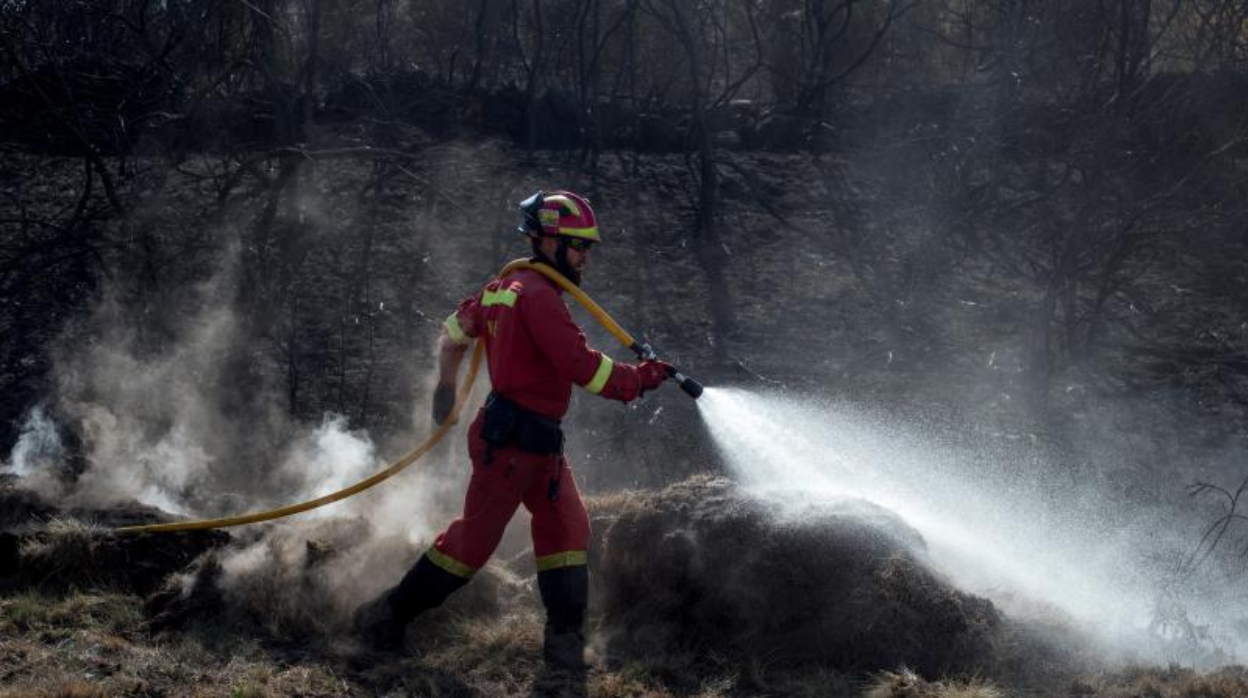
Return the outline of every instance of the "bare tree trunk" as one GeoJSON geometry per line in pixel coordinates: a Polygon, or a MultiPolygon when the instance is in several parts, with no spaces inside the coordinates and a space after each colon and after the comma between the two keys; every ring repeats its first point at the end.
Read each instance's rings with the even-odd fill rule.
{"type": "MultiPolygon", "coordinates": [[[[360,255],[360,260],[354,275],[361,288],[355,302],[356,308],[363,316],[366,336],[365,353],[365,369],[358,402],[357,423],[364,424],[370,410],[371,394],[371,385],[376,362],[376,326],[378,311],[373,302],[371,281],[372,273],[371,262],[375,232],[378,217],[375,206],[363,231],[364,238],[360,255]]],[[[381,182],[374,190],[374,196],[380,195],[381,182]]],[[[379,177],[382,169],[379,163],[378,172],[379,177]]]]}
{"type": "Polygon", "coordinates": [[[718,178],[714,145],[710,129],[704,92],[703,59],[693,27],[685,13],[685,4],[677,0],[673,0],[666,5],[671,12],[672,29],[685,51],[691,82],[690,112],[692,127],[690,137],[695,139],[699,163],[698,172],[698,197],[695,245],[696,255],[706,277],[709,290],[708,310],[712,320],[712,335],[709,339],[716,358],[724,361],[727,357],[727,340],[735,330],[735,317],[724,270],[726,253],[718,232],[718,178]]]}
{"type": "MultiPolygon", "coordinates": [[[[544,37],[542,13],[542,0],[531,0],[533,4],[533,25],[534,47],[533,54],[527,65],[525,93],[526,113],[526,148],[530,156],[537,145],[539,109],[538,93],[542,76],[542,69],[544,45],[544,37]]],[[[518,45],[520,41],[519,32],[519,12],[515,0],[513,0],[513,28],[518,45]]]]}
{"type": "Polygon", "coordinates": [[[388,73],[390,69],[389,26],[389,17],[388,0],[375,0],[375,15],[374,19],[376,50],[376,62],[373,66],[373,72],[388,73]]]}
{"type": "Polygon", "coordinates": [[[301,384],[301,376],[299,368],[298,338],[300,293],[290,293],[288,299],[288,308],[286,340],[287,388],[288,412],[293,415],[299,413],[299,400],[301,384]]]}
{"type": "Polygon", "coordinates": [[[318,86],[319,54],[320,48],[321,0],[304,0],[307,28],[307,54],[303,73],[301,123],[300,130],[306,139],[311,130],[318,86]]]}
{"type": "Polygon", "coordinates": [[[478,7],[474,24],[475,28],[475,45],[473,65],[466,90],[469,94],[474,93],[478,88],[482,80],[483,67],[487,62],[486,54],[488,33],[485,28],[488,19],[490,0],[479,0],[478,7]]]}

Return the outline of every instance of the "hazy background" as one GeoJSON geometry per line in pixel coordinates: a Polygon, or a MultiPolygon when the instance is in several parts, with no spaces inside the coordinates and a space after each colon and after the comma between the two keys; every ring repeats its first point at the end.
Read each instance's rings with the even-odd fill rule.
{"type": "MultiPolygon", "coordinates": [[[[930,465],[947,482],[991,483],[983,491],[953,488],[939,501],[990,497],[1015,488],[1042,513],[1078,510],[1077,530],[1091,540],[1164,539],[1166,558],[1147,569],[1177,569],[1201,559],[1210,578],[1168,577],[1203,598],[1242,583],[1241,539],[1233,526],[1207,561],[1198,544],[1248,472],[1248,99],[1248,2],[1224,0],[1007,0],[682,2],[677,0],[410,2],[398,0],[254,0],[248,3],[118,0],[48,3],[9,0],[0,11],[0,455],[32,488],[72,503],[111,504],[133,499],[182,515],[220,515],[300,500],[368,475],[425,438],[435,337],[443,317],[526,245],[513,233],[515,203],[539,188],[575,188],[592,198],[604,233],[584,285],[622,324],[707,385],[739,387],[803,404],[835,399],[872,412],[872,428],[896,428],[898,441],[949,444],[930,465]],[[1201,481],[1227,490],[1189,497],[1185,488],[1201,481]]],[[[568,421],[569,452],[586,492],[659,485],[726,464],[687,397],[668,389],[626,408],[578,394],[568,421]]],[[[424,542],[459,505],[467,466],[460,434],[413,471],[339,509],[368,513],[385,532],[424,542]]],[[[815,409],[781,418],[807,432],[837,433],[839,412],[815,409]]],[[[825,440],[799,457],[814,466],[843,457],[825,440]]],[[[627,356],[576,310],[596,346],[627,356]]],[[[923,483],[917,446],[897,454],[923,483]]],[[[876,448],[850,468],[886,470],[876,448]]],[[[1070,558],[1097,554],[1083,543],[1065,549],[1070,558]]],[[[1116,556],[1157,554],[1127,544],[1116,556]]],[[[1227,605],[1229,628],[1248,616],[1227,605]]]]}

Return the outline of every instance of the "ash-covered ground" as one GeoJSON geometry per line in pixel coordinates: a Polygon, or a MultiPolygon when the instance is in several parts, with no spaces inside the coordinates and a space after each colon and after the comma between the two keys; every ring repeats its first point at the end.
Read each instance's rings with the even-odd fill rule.
{"type": "Polygon", "coordinates": [[[1238,695],[1248,678],[1236,673],[1111,673],[1115,664],[1098,658],[1096,641],[1073,623],[1012,618],[988,600],[967,593],[929,565],[924,538],[891,512],[864,500],[842,499],[806,505],[800,515],[773,497],[761,499],[725,478],[703,474],[660,490],[628,491],[589,499],[595,535],[592,546],[591,672],[581,678],[540,671],[540,609],[522,515],[492,563],[446,605],[411,624],[405,649],[397,655],[369,653],[349,636],[349,611],[412,562],[422,549],[406,538],[384,535],[363,515],[297,519],[227,532],[123,535],[112,526],[169,518],[141,505],[107,510],[63,510],[6,479],[0,494],[11,517],[5,524],[0,619],[9,637],[0,648],[6,661],[3,695],[184,695],[192,683],[206,694],[365,695],[410,692],[419,695],[777,695],[953,696],[1066,695],[1077,685],[1085,696],[1117,696],[1130,685],[1223,686],[1215,696],[1238,695]]]}

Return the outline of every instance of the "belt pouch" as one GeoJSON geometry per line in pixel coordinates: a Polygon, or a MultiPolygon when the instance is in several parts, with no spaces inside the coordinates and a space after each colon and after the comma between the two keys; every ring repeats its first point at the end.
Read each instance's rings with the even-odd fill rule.
{"type": "Polygon", "coordinates": [[[516,433],[516,443],[522,449],[529,452],[544,455],[553,455],[562,453],[563,439],[563,432],[557,423],[533,414],[529,413],[520,421],[516,433]]]}
{"type": "Polygon", "coordinates": [[[509,444],[516,435],[517,429],[521,416],[521,408],[514,403],[492,392],[486,402],[481,434],[481,439],[494,446],[503,447],[509,444]]]}

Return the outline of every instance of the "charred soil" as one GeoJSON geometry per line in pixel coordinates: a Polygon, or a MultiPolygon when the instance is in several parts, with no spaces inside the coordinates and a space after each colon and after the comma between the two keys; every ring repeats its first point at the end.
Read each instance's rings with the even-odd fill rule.
{"type": "Polygon", "coordinates": [[[361,695],[540,696],[544,695],[645,696],[961,696],[1050,695],[1116,698],[1147,684],[1158,695],[1234,696],[1244,677],[1230,670],[1207,675],[1181,671],[1104,674],[1080,659],[1075,630],[1069,630],[1063,647],[1005,616],[988,601],[962,593],[925,565],[922,538],[889,512],[857,501],[831,501],[796,516],[781,501],[752,499],[723,478],[699,476],[661,490],[627,492],[590,499],[596,534],[593,546],[594,601],[590,626],[592,668],[585,678],[541,671],[541,614],[528,550],[505,550],[447,605],[412,624],[404,652],[372,655],[348,638],[346,618],[355,600],[343,595],[344,571],[375,555],[413,560],[420,550],[406,541],[378,538],[363,520],[324,519],[200,537],[119,535],[38,502],[44,514],[5,531],[18,541],[13,567],[2,570],[0,695],[86,696],[105,695],[361,695]]]}

